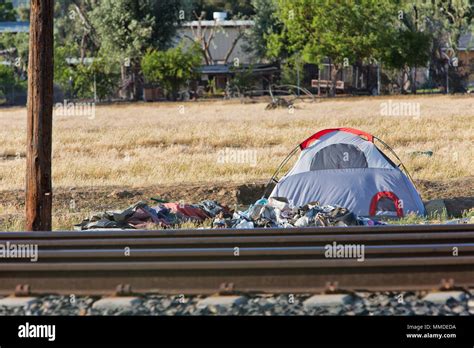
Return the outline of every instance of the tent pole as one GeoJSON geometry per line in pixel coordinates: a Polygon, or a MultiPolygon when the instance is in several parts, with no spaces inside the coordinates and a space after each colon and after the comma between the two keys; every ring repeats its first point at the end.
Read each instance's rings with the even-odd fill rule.
{"type": "Polygon", "coordinates": [[[377,137],[374,136],[374,138],[381,142],[395,157],[400,163],[403,169],[417,190],[416,185],[411,175],[405,166],[402,161],[391,147],[383,141],[377,137]]]}
{"type": "Polygon", "coordinates": [[[269,181],[266,185],[264,192],[261,198],[263,199],[267,195],[268,189],[269,188],[271,183],[274,182],[276,177],[280,171],[286,164],[294,155],[300,147],[300,145],[297,146],[297,147],[293,149],[281,163],[277,168],[273,175],[272,176],[269,181]]]}

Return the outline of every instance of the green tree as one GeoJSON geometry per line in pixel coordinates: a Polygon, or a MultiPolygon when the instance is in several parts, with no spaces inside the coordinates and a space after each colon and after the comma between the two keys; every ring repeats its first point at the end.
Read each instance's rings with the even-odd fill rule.
{"type": "Polygon", "coordinates": [[[64,0],[55,2],[55,19],[54,23],[55,29],[55,45],[74,47],[76,52],[72,56],[82,58],[97,55],[97,52],[100,47],[100,41],[94,27],[91,22],[90,15],[93,9],[98,3],[94,0],[64,0]]]}
{"type": "Polygon", "coordinates": [[[151,50],[145,54],[141,62],[143,73],[148,83],[159,83],[166,89],[169,99],[176,100],[180,86],[197,75],[197,69],[200,65],[201,61],[201,54],[200,50],[197,46],[193,46],[186,51],[182,45],[172,48],[165,51],[151,50]]]}
{"type": "Polygon", "coordinates": [[[4,65],[0,65],[0,86],[4,86],[11,85],[15,83],[15,75],[13,70],[10,66],[4,65]]]}
{"type": "Polygon", "coordinates": [[[250,32],[244,37],[245,43],[244,49],[248,52],[253,54],[258,60],[262,60],[270,58],[268,50],[269,43],[268,40],[270,36],[275,33],[281,33],[282,25],[276,16],[277,6],[276,0],[252,0],[251,4],[254,8],[255,14],[252,19],[256,23],[250,30],[250,32]]]}
{"type": "Polygon", "coordinates": [[[55,81],[63,90],[68,98],[77,98],[90,99],[94,98],[94,89],[99,100],[103,100],[116,92],[120,77],[120,73],[116,64],[105,57],[95,57],[91,65],[82,63],[68,65],[67,59],[74,57],[75,49],[72,45],[55,48],[55,68],[54,66],[55,81]]]}
{"type": "MultiPolygon", "coordinates": [[[[433,0],[429,1],[421,0],[403,0],[398,5],[398,20],[396,26],[398,30],[393,40],[389,42],[390,51],[385,61],[389,66],[398,69],[402,69],[404,80],[408,74],[408,70],[412,70],[416,77],[416,68],[420,66],[429,67],[431,80],[430,85],[445,85],[446,77],[449,69],[449,81],[451,87],[458,91],[463,91],[462,82],[464,77],[459,68],[452,65],[450,58],[457,57],[457,46],[461,35],[467,31],[472,20],[474,12],[473,0],[433,0]],[[449,57],[445,53],[449,51],[449,57]]],[[[416,93],[416,80],[412,78],[414,87],[416,93]]]]}
{"type": "Polygon", "coordinates": [[[116,60],[120,62],[122,81],[123,86],[130,75],[135,82],[133,95],[136,99],[140,92],[140,61],[143,54],[150,48],[163,49],[169,46],[177,28],[176,24],[180,22],[181,1],[169,0],[103,0],[91,13],[92,21],[101,41],[101,49],[102,55],[114,56],[116,60]]]}
{"type": "Polygon", "coordinates": [[[59,85],[67,97],[70,98],[73,96],[74,92],[73,80],[75,73],[73,66],[68,65],[67,58],[75,57],[76,50],[73,46],[72,42],[70,45],[60,46],[55,44],[54,51],[54,82],[59,85]]]}
{"type": "MultiPolygon", "coordinates": [[[[331,78],[335,87],[337,73],[347,64],[351,65],[361,61],[372,59],[379,59],[383,56],[387,41],[390,37],[391,31],[391,25],[396,17],[396,5],[390,0],[364,0],[354,1],[348,0],[333,2],[325,0],[278,0],[278,10],[277,15],[284,25],[281,34],[273,34],[269,41],[270,51],[275,56],[279,56],[283,50],[287,50],[291,53],[301,55],[304,61],[321,65],[325,58],[329,58],[332,66],[331,78]]],[[[336,92],[332,87],[332,95],[336,92]]]]}
{"type": "Polygon", "coordinates": [[[13,69],[11,69],[11,67],[4,65],[0,65],[0,105],[4,104],[7,100],[6,95],[7,91],[11,90],[12,87],[15,83],[15,79],[13,69]]]}
{"type": "Polygon", "coordinates": [[[138,1],[126,0],[103,0],[99,6],[94,9],[92,16],[94,22],[101,38],[102,49],[112,54],[116,54],[123,60],[128,59],[132,60],[138,58],[142,52],[147,48],[152,36],[152,28],[154,19],[150,11],[146,9],[143,3],[139,5],[138,1]]]}
{"type": "Polygon", "coordinates": [[[15,73],[17,78],[22,79],[26,79],[28,58],[29,34],[27,33],[4,33],[0,35],[0,50],[5,52],[3,55],[3,60],[9,61],[14,68],[15,73]]]}
{"type": "Polygon", "coordinates": [[[94,9],[91,14],[92,20],[101,38],[103,46],[107,49],[111,49],[118,50],[120,54],[129,58],[133,58],[146,51],[149,47],[160,49],[168,48],[177,30],[177,26],[182,20],[179,12],[187,7],[182,4],[185,0],[102,0],[94,9]]]}
{"type": "MultiPolygon", "coordinates": [[[[421,17],[422,9],[416,3],[405,6],[404,10],[399,10],[398,15],[399,23],[396,24],[397,28],[393,35],[393,40],[387,40],[388,49],[384,52],[386,53],[383,59],[384,63],[390,68],[402,70],[404,80],[410,69],[412,71],[411,78],[413,87],[412,88],[413,92],[416,93],[416,73],[417,67],[426,66],[430,58],[430,54],[433,42],[433,35],[425,26],[421,17]]],[[[403,92],[404,84],[402,81],[401,86],[403,92]]]]}
{"type": "Polygon", "coordinates": [[[11,2],[9,1],[4,0],[0,0],[0,22],[3,21],[16,21],[16,12],[11,2]]]}
{"type": "Polygon", "coordinates": [[[443,37],[446,45],[452,48],[456,51],[460,36],[468,30],[470,25],[473,21],[474,13],[474,1],[470,0],[432,0],[432,5],[428,6],[421,0],[416,0],[417,5],[420,9],[420,16],[425,18],[425,27],[436,35],[443,37]]]}
{"type": "Polygon", "coordinates": [[[429,64],[430,70],[430,76],[437,85],[445,85],[446,81],[446,75],[448,75],[450,88],[451,92],[461,92],[465,91],[465,84],[468,74],[464,74],[462,65],[454,66],[451,59],[458,57],[458,44],[461,35],[472,30],[469,26],[473,23],[474,11],[474,0],[432,0],[429,6],[421,0],[416,0],[416,5],[420,10],[420,18],[425,18],[421,23],[427,30],[433,34],[433,42],[429,64]]]}
{"type": "Polygon", "coordinates": [[[114,67],[105,57],[96,57],[91,65],[87,65],[81,64],[77,66],[74,81],[74,91],[79,98],[90,98],[94,97],[94,88],[99,100],[103,100],[114,93],[117,89],[120,76],[118,71],[114,67]]]}

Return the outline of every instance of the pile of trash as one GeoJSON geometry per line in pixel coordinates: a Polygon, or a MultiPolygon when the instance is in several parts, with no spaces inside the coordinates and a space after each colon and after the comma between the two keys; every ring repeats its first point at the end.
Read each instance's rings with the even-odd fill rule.
{"type": "Polygon", "coordinates": [[[74,230],[112,229],[174,228],[186,222],[201,223],[212,218],[212,228],[234,228],[238,229],[249,228],[284,228],[318,226],[353,226],[362,225],[371,226],[385,223],[357,216],[346,208],[328,205],[321,206],[318,202],[310,203],[300,207],[293,206],[286,198],[272,197],[268,199],[263,198],[259,200],[244,211],[232,211],[227,207],[215,201],[207,200],[203,201],[198,204],[190,204],[161,202],[151,208],[146,202],[139,202],[122,211],[108,211],[91,217],[74,226],[74,230]]]}
{"type": "Polygon", "coordinates": [[[188,204],[163,202],[151,207],[146,203],[142,201],[137,203],[122,211],[107,211],[103,213],[95,215],[74,226],[74,230],[81,230],[100,229],[104,228],[111,229],[133,229],[154,228],[158,227],[165,228],[172,228],[186,222],[200,222],[217,217],[222,218],[231,217],[232,215],[228,208],[210,200],[206,200],[196,204],[188,204]]]}
{"type": "Polygon", "coordinates": [[[301,207],[297,207],[290,204],[286,198],[272,197],[268,199],[262,198],[252,205],[246,211],[234,212],[232,218],[216,217],[213,222],[213,228],[238,228],[236,229],[261,227],[266,228],[270,227],[289,228],[296,227],[323,226],[358,226],[362,225],[369,226],[384,224],[386,223],[373,220],[367,218],[359,217],[347,209],[342,207],[327,205],[322,206],[317,202],[307,204],[301,207]]]}

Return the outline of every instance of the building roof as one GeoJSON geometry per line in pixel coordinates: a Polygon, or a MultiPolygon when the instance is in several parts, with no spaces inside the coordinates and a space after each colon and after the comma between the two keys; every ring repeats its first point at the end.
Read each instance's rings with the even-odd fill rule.
{"type": "Polygon", "coordinates": [[[473,32],[468,32],[468,33],[461,35],[458,45],[458,50],[467,51],[467,50],[472,51],[474,50],[474,36],[473,32]]]}
{"type": "MultiPolygon", "coordinates": [[[[200,24],[204,27],[220,26],[223,27],[229,27],[248,26],[252,26],[256,23],[252,20],[218,20],[220,21],[212,20],[202,20],[200,24]]],[[[199,26],[199,21],[189,21],[191,22],[186,22],[181,25],[184,27],[195,27],[199,26]]]]}
{"type": "Polygon", "coordinates": [[[270,64],[257,64],[251,65],[247,64],[243,64],[239,67],[234,69],[232,64],[217,64],[215,65],[204,65],[199,68],[199,72],[202,74],[209,74],[213,75],[224,74],[232,74],[236,72],[239,72],[251,69],[253,73],[259,73],[274,72],[278,71],[278,67],[270,64]]]}
{"type": "Polygon", "coordinates": [[[29,22],[0,22],[0,33],[25,33],[29,32],[29,22]]]}

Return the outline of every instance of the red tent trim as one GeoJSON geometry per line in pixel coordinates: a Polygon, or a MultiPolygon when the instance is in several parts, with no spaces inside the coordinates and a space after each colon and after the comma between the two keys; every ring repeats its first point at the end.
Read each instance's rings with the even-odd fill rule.
{"type": "Polygon", "coordinates": [[[314,134],[310,137],[303,141],[300,145],[301,150],[303,150],[310,146],[314,141],[318,139],[327,134],[337,131],[341,131],[349,133],[355,134],[361,137],[365,137],[367,141],[373,142],[373,135],[370,134],[357,129],[349,128],[334,128],[332,129],[326,129],[318,132],[314,134]]]}
{"type": "Polygon", "coordinates": [[[403,217],[404,215],[403,209],[400,201],[396,194],[392,192],[388,191],[382,191],[374,195],[371,201],[370,206],[369,212],[370,216],[375,216],[376,214],[377,203],[378,203],[380,199],[385,197],[390,199],[394,202],[396,211],[398,217],[403,217]]]}

